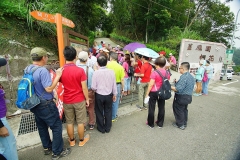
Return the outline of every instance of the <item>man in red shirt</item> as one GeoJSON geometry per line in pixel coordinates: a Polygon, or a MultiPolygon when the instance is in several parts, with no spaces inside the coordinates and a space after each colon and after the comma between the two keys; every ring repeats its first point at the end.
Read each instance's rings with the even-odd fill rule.
{"type": "Polygon", "coordinates": [[[66,64],[64,66],[64,70],[62,74],[62,76],[60,80],[64,86],[63,103],[64,111],[66,119],[67,125],[67,134],[68,132],[70,146],[74,146],[75,144],[74,131],[74,125],[75,119],[76,119],[78,126],[77,128],[78,132],[79,140],[80,138],[79,146],[83,146],[89,139],[89,135],[84,136],[84,125],[87,121],[86,109],[89,105],[88,91],[87,84],[86,85],[87,78],[85,72],[82,68],[77,67],[74,62],[76,58],[76,51],[73,47],[69,46],[66,46],[64,50],[64,56],[66,60],[66,64]]]}
{"type": "Polygon", "coordinates": [[[141,78],[141,79],[139,87],[138,98],[139,96],[139,102],[137,106],[141,110],[143,109],[141,108],[147,109],[147,105],[145,104],[144,103],[144,98],[147,91],[148,85],[148,84],[150,81],[150,76],[152,71],[152,67],[150,63],[149,62],[149,57],[147,57],[143,56],[141,59],[143,63],[142,67],[141,68],[140,73],[136,73],[133,75],[141,78]]]}
{"type": "Polygon", "coordinates": [[[134,56],[136,57],[136,60],[134,65],[135,67],[134,73],[140,73],[142,65],[142,62],[138,55],[134,56]]]}

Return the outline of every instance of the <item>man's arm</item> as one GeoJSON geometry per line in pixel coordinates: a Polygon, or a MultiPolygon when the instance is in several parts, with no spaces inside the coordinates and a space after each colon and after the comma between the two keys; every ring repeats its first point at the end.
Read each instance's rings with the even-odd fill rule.
{"type": "Polygon", "coordinates": [[[89,100],[88,93],[88,89],[86,81],[82,81],[81,83],[84,96],[85,96],[87,108],[89,105],[89,100]]]}
{"type": "Polygon", "coordinates": [[[117,101],[116,100],[116,97],[118,93],[117,92],[117,88],[116,81],[115,74],[113,71],[113,78],[112,76],[113,82],[113,90],[112,88],[113,96],[113,102],[117,101]]]}
{"type": "Polygon", "coordinates": [[[139,77],[144,77],[144,74],[138,73],[134,73],[134,76],[139,77]]]}
{"type": "Polygon", "coordinates": [[[172,86],[171,85],[171,89],[175,92],[177,92],[177,91],[176,87],[172,86]]]}
{"type": "Polygon", "coordinates": [[[9,133],[7,129],[2,122],[0,118],[0,135],[1,137],[5,137],[9,136],[9,133]]]}
{"type": "Polygon", "coordinates": [[[45,88],[46,92],[51,93],[56,86],[59,81],[59,79],[60,79],[62,74],[63,68],[62,67],[56,70],[56,76],[51,85],[51,86],[45,88]]]}
{"type": "Polygon", "coordinates": [[[187,79],[182,77],[180,77],[180,78],[176,84],[174,88],[174,86],[171,86],[171,89],[176,92],[182,92],[182,91],[185,87],[186,83],[185,83],[187,79]]]}

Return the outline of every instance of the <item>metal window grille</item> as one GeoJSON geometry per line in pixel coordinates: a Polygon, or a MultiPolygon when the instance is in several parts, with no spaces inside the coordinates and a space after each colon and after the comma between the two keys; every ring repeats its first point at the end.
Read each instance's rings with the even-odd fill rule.
{"type": "Polygon", "coordinates": [[[21,135],[29,133],[36,131],[37,131],[37,127],[35,121],[35,117],[33,113],[26,113],[28,114],[23,114],[21,117],[20,125],[18,133],[18,135],[21,135]]]}

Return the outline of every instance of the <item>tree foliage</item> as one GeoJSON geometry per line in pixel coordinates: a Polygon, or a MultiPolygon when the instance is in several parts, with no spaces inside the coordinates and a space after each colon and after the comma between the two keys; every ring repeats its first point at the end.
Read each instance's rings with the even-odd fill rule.
{"type": "Polygon", "coordinates": [[[97,29],[101,29],[106,30],[110,33],[114,29],[108,24],[111,24],[111,19],[108,15],[105,9],[107,5],[107,0],[10,0],[12,1],[6,0],[0,0],[0,19],[4,19],[6,17],[16,18],[26,22],[30,30],[35,29],[33,30],[38,30],[40,34],[44,36],[49,35],[55,38],[56,34],[56,25],[49,23],[41,21],[35,20],[30,14],[30,12],[36,10],[53,14],[59,13],[63,16],[73,21],[76,27],[72,29],[77,32],[92,37],[92,31],[95,31],[97,29]]]}
{"type": "Polygon", "coordinates": [[[228,46],[228,42],[232,35],[232,33],[234,25],[234,14],[230,12],[230,8],[221,3],[208,1],[208,3],[203,3],[200,7],[198,6],[195,7],[201,8],[202,6],[201,14],[199,13],[192,26],[188,26],[192,29],[199,32],[201,36],[205,38],[205,40],[210,41],[223,43],[228,46]]]}
{"type": "Polygon", "coordinates": [[[240,65],[240,48],[236,49],[235,49],[233,57],[233,61],[235,64],[236,65],[240,65]]]}
{"type": "Polygon", "coordinates": [[[202,0],[133,0],[111,0],[112,5],[111,9],[113,20],[114,27],[116,28],[116,33],[126,36],[132,39],[135,39],[140,41],[145,40],[145,42],[158,41],[163,41],[168,40],[172,36],[168,34],[170,33],[171,28],[176,27],[180,28],[181,32],[184,33],[183,30],[194,31],[189,33],[197,33],[204,40],[223,43],[228,46],[228,41],[231,36],[233,29],[233,25],[234,15],[230,12],[230,8],[221,3],[216,1],[202,0]]]}

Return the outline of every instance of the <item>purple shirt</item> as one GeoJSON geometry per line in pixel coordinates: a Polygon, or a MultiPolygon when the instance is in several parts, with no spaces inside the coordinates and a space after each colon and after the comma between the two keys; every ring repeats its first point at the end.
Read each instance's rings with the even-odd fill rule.
{"type": "Polygon", "coordinates": [[[117,95],[117,91],[116,80],[114,71],[109,69],[105,67],[100,67],[99,70],[97,70],[93,73],[92,82],[91,88],[97,93],[101,95],[108,95],[112,93],[114,94],[112,95],[117,95]]]}
{"type": "Polygon", "coordinates": [[[4,95],[5,93],[3,89],[0,89],[0,118],[6,117],[6,115],[7,109],[5,100],[4,95]]]}

